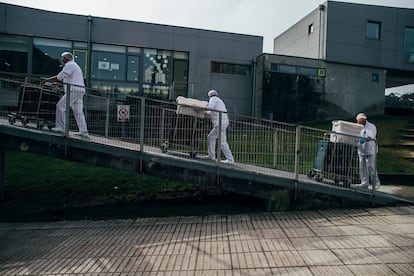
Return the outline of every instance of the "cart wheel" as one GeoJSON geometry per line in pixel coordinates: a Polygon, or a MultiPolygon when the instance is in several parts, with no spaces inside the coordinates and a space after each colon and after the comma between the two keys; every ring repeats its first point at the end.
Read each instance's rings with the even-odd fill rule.
{"type": "Polygon", "coordinates": [[[197,152],[190,152],[190,158],[196,158],[197,152]]]}
{"type": "Polygon", "coordinates": [[[38,122],[37,124],[37,128],[38,130],[42,130],[45,125],[45,123],[43,122],[38,122]]]}
{"type": "Polygon", "coordinates": [[[318,174],[318,175],[315,176],[315,180],[319,182],[322,182],[323,181],[323,177],[322,176],[318,174]]]}
{"type": "Polygon", "coordinates": [[[12,115],[9,115],[8,120],[11,125],[14,125],[16,121],[16,117],[12,115]]]}
{"type": "Polygon", "coordinates": [[[344,181],[344,187],[349,188],[351,187],[352,180],[351,179],[347,179],[345,180],[344,181]]]}
{"type": "Polygon", "coordinates": [[[168,141],[164,141],[166,142],[162,143],[161,148],[162,153],[166,153],[168,150],[169,146],[169,142],[168,141]]]}
{"type": "Polygon", "coordinates": [[[307,177],[309,178],[313,178],[315,175],[313,170],[311,170],[307,173],[307,177]]]}
{"type": "Polygon", "coordinates": [[[23,126],[26,126],[28,124],[29,120],[27,117],[22,117],[22,122],[23,126]]]}
{"type": "Polygon", "coordinates": [[[47,126],[47,127],[50,131],[52,129],[54,125],[52,123],[48,123],[47,126]]]}

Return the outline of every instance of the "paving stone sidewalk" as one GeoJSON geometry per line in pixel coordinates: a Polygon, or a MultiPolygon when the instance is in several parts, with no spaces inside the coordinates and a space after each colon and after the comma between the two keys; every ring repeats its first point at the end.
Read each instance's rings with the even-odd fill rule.
{"type": "Polygon", "coordinates": [[[414,275],[414,206],[400,206],[402,207],[337,210],[280,212],[222,216],[154,218],[129,220],[91,221],[69,221],[38,223],[0,223],[0,275],[330,275],[414,275]]]}

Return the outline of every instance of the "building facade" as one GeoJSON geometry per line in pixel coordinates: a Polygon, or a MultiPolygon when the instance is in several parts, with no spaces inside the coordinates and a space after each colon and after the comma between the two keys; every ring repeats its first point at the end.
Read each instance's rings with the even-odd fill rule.
{"type": "MultiPolygon", "coordinates": [[[[412,83],[414,83],[414,9],[408,9],[355,4],[332,1],[327,1],[313,11],[279,36],[274,39],[274,56],[263,57],[263,67],[258,66],[258,70],[264,70],[263,76],[286,74],[291,74],[292,79],[301,81],[306,77],[323,84],[323,89],[317,85],[311,89],[307,87],[307,91],[313,91],[309,94],[303,89],[296,93],[295,99],[297,107],[314,109],[309,120],[317,119],[321,116],[327,118],[342,116],[353,116],[356,112],[364,111],[370,114],[384,114],[385,88],[412,83]],[[310,67],[315,69],[311,75],[305,76],[301,67],[310,67]],[[318,69],[324,73],[318,75],[318,69]]],[[[273,110],[260,105],[260,93],[263,93],[263,102],[270,104],[266,97],[275,97],[279,99],[286,89],[276,88],[273,84],[270,88],[256,89],[256,97],[255,112],[265,117],[271,117],[280,108],[286,108],[287,103],[279,102],[273,104],[273,110]]],[[[297,120],[306,119],[301,114],[306,111],[296,111],[297,117],[290,115],[297,120]]],[[[265,84],[268,79],[261,80],[258,75],[257,82],[259,87],[261,81],[265,84]]],[[[287,110],[291,110],[294,105],[290,104],[287,110]]],[[[292,81],[291,87],[295,87],[292,81]]]]}
{"type": "MultiPolygon", "coordinates": [[[[414,9],[408,9],[347,3],[332,1],[327,1],[282,34],[274,39],[274,54],[320,59],[331,62],[382,68],[393,73],[387,77],[392,78],[399,71],[414,72],[414,9]]],[[[414,83],[413,77],[406,79],[406,83],[414,83]]],[[[390,79],[387,87],[392,86],[395,81],[390,79]]]]}
{"type": "Polygon", "coordinates": [[[93,88],[113,92],[116,97],[125,94],[140,95],[165,100],[174,100],[179,95],[206,100],[208,89],[216,89],[227,103],[229,111],[249,115],[253,112],[251,105],[254,75],[253,60],[262,52],[263,38],[259,36],[246,35],[172,26],[52,12],[0,3],[0,71],[21,73],[39,76],[55,75],[61,68],[60,54],[65,51],[73,52],[76,61],[82,68],[87,85],[93,88]]]}
{"type": "Polygon", "coordinates": [[[263,37],[155,24],[52,12],[0,3],[0,71],[22,73],[40,76],[55,75],[61,68],[60,54],[64,51],[71,51],[83,70],[86,82],[89,87],[112,93],[114,97],[121,97],[125,94],[137,95],[165,100],[174,100],[179,95],[205,100],[208,89],[217,89],[231,112],[291,122],[300,122],[343,117],[353,117],[357,112],[364,111],[371,115],[384,113],[385,88],[414,82],[414,9],[406,9],[326,1],[274,40],[274,54],[262,54],[263,37]]]}

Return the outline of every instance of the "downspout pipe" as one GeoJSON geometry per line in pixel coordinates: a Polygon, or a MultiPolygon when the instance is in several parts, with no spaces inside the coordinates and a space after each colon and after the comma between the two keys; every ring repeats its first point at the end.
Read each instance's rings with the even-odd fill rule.
{"type": "Polygon", "coordinates": [[[91,71],[91,58],[92,48],[91,41],[92,31],[92,27],[93,17],[89,15],[88,18],[88,31],[87,50],[88,51],[87,58],[86,62],[87,64],[86,85],[88,87],[92,86],[91,85],[90,81],[91,71]]]}
{"type": "Polygon", "coordinates": [[[256,102],[256,74],[257,60],[255,57],[252,61],[253,68],[252,77],[253,75],[252,82],[252,95],[251,116],[256,116],[255,104],[256,102]]]}

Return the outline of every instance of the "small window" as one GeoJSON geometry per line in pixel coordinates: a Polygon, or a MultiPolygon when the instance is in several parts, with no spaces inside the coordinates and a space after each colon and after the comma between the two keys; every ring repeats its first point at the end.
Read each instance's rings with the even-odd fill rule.
{"type": "Polygon", "coordinates": [[[408,27],[405,28],[404,37],[404,53],[405,61],[409,63],[414,63],[414,28],[408,27]]]}
{"type": "Polygon", "coordinates": [[[380,40],[381,28],[381,23],[379,22],[372,21],[368,21],[367,23],[366,36],[369,40],[370,39],[380,40]]]}
{"type": "Polygon", "coordinates": [[[250,66],[248,65],[233,64],[216,62],[212,62],[211,65],[211,72],[213,73],[228,74],[246,76],[250,76],[250,66]]]}
{"type": "Polygon", "coordinates": [[[290,65],[279,65],[279,72],[284,73],[295,74],[296,72],[296,66],[290,65]]]}
{"type": "Polygon", "coordinates": [[[313,23],[309,25],[308,28],[308,34],[310,34],[314,32],[314,28],[313,23]]]}
{"type": "Polygon", "coordinates": [[[379,80],[379,74],[377,73],[372,73],[371,81],[373,82],[377,82],[378,84],[379,80]]]}

